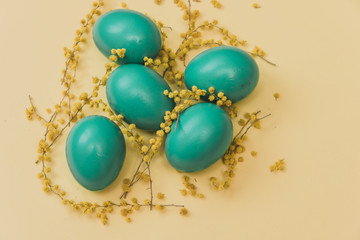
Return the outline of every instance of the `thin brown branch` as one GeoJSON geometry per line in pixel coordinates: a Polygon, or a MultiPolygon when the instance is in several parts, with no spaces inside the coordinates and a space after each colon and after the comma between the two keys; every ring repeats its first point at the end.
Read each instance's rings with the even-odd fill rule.
{"type": "MultiPolygon", "coordinates": [[[[206,26],[207,25],[201,25],[197,27],[188,34],[185,35],[184,39],[183,39],[181,44],[183,44],[193,33],[197,32],[199,28],[206,26]]],[[[180,47],[176,50],[175,54],[177,55],[180,50],[180,47]]]]}
{"type": "Polygon", "coordinates": [[[172,31],[173,30],[171,26],[162,26],[161,29],[166,28],[171,30],[172,31]]]}
{"type": "Polygon", "coordinates": [[[46,120],[38,113],[36,108],[34,104],[33,103],[32,98],[29,94],[29,97],[28,95],[30,103],[34,110],[35,115],[40,118],[44,121],[47,122],[47,120],[46,120]]]}
{"type": "MultiPolygon", "coordinates": [[[[54,144],[58,137],[60,137],[64,131],[68,126],[68,124],[66,124],[61,130],[59,134],[55,137],[49,146],[50,147],[54,144]]],[[[80,111],[81,113],[81,111],[86,104],[85,101],[82,105],[76,112],[69,121],[70,122],[74,120],[77,116],[80,111]]],[[[87,99],[89,100],[93,97],[91,96],[87,99]]]]}
{"type": "MultiPolygon", "coordinates": [[[[239,131],[235,136],[233,139],[235,140],[241,133],[249,123],[251,120],[251,119],[250,117],[247,121],[242,127],[239,131]]],[[[258,111],[254,114],[255,116],[261,112],[260,110],[258,111]]]]}
{"type": "Polygon", "coordinates": [[[270,116],[272,114],[269,114],[265,116],[258,119],[257,119],[251,123],[251,124],[241,136],[240,138],[243,139],[243,138],[254,124],[259,121],[265,118],[270,116]]]}
{"type": "Polygon", "coordinates": [[[191,2],[192,1],[188,0],[188,22],[189,20],[188,27],[190,31],[191,29],[191,2]]]}
{"type": "MultiPolygon", "coordinates": [[[[135,182],[136,182],[135,180],[141,167],[144,162],[144,158],[143,157],[137,168],[130,182],[129,187],[132,187],[135,182]]],[[[124,198],[124,200],[127,196],[128,192],[123,192],[123,193],[120,197],[120,199],[124,198]]]]}
{"type": "Polygon", "coordinates": [[[148,162],[146,163],[147,167],[149,176],[150,181],[149,179],[150,193],[150,210],[152,210],[153,204],[153,191],[152,180],[150,166],[150,162],[148,162]]]}
{"type": "Polygon", "coordinates": [[[247,52],[250,54],[256,56],[260,58],[269,64],[274,66],[278,66],[276,64],[268,60],[262,56],[252,52],[247,52]]]}
{"type": "Polygon", "coordinates": [[[175,127],[175,132],[177,130],[179,123],[179,121],[180,111],[177,115],[177,121],[175,127]]]}

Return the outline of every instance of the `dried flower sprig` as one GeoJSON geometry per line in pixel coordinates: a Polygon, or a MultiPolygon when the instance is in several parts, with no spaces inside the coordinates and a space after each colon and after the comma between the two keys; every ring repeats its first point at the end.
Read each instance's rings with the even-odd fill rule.
{"type": "Polygon", "coordinates": [[[285,171],[285,163],[284,159],[280,159],[282,160],[279,160],[270,166],[269,168],[271,172],[285,171]]]}
{"type": "Polygon", "coordinates": [[[235,135],[228,149],[222,158],[223,163],[227,168],[223,174],[223,180],[219,180],[215,177],[210,177],[210,183],[213,190],[217,190],[221,191],[230,187],[230,184],[235,176],[235,169],[238,163],[244,161],[244,156],[238,156],[245,152],[245,147],[242,143],[247,140],[247,134],[249,130],[253,127],[260,129],[260,121],[270,116],[271,114],[266,115],[262,117],[258,118],[259,111],[258,111],[251,114],[249,113],[244,114],[245,119],[240,119],[238,123],[241,127],[239,131],[235,135]]]}
{"type": "MultiPolygon", "coordinates": [[[[191,195],[189,196],[196,197],[201,198],[201,199],[205,197],[206,196],[202,193],[199,193],[198,191],[198,187],[193,183],[191,183],[191,179],[189,176],[185,175],[183,176],[182,177],[182,182],[185,188],[180,190],[181,195],[184,196],[191,195]]],[[[195,181],[197,180],[195,179],[194,179],[195,181]]]]}

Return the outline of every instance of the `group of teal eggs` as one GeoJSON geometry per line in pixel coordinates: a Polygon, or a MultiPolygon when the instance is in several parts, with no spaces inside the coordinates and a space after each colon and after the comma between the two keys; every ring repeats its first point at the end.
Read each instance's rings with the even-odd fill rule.
{"type": "MultiPolygon", "coordinates": [[[[132,10],[122,9],[111,11],[103,15],[96,21],[93,31],[93,38],[97,47],[105,56],[110,57],[112,49],[126,48],[125,57],[118,60],[120,66],[113,71],[109,77],[106,87],[106,95],[109,105],[116,113],[124,116],[126,122],[135,124],[137,128],[149,131],[159,130],[166,111],[171,111],[175,106],[174,101],[163,94],[164,90],[171,90],[166,81],[155,71],[143,65],[144,57],[155,58],[160,51],[162,42],[160,32],[155,23],[148,17],[141,13],[132,10]]],[[[174,123],[165,140],[165,151],[167,159],[171,166],[182,172],[195,172],[203,170],[217,161],[226,151],[232,141],[233,133],[233,126],[229,115],[220,107],[204,98],[204,102],[198,103],[184,110],[174,123]]],[[[126,147],[124,137],[119,127],[108,118],[98,115],[92,115],[82,119],[75,124],[69,133],[66,144],[66,156],[69,167],[75,179],[85,188],[94,191],[105,189],[116,179],[123,165],[126,154],[126,147]]],[[[189,89],[195,86],[200,89],[208,89],[213,86],[217,92],[222,92],[234,103],[248,96],[258,84],[259,72],[257,64],[249,54],[235,47],[219,46],[204,51],[192,59],[185,69],[184,76],[184,82],[189,89]]]]}

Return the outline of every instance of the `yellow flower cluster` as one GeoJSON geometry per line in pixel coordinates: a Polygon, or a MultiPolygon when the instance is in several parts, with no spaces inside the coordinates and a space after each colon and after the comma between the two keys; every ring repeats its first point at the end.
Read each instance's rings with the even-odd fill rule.
{"type": "Polygon", "coordinates": [[[178,87],[184,86],[183,85],[183,72],[181,72],[177,70],[173,70],[173,69],[176,65],[176,55],[171,49],[167,49],[163,46],[159,53],[159,55],[154,59],[146,57],[144,57],[144,65],[149,67],[156,71],[162,71],[163,73],[163,77],[168,81],[171,83],[176,83],[178,87]]]}
{"type": "Polygon", "coordinates": [[[250,125],[258,129],[261,129],[261,122],[257,117],[258,112],[256,112],[250,113],[248,112],[244,114],[244,119],[240,119],[238,122],[239,125],[242,126],[246,125],[246,124],[250,123],[250,125]]]}
{"type": "MultiPolygon", "coordinates": [[[[63,76],[61,79],[62,84],[66,80],[73,82],[75,81],[75,78],[70,75],[69,69],[75,70],[77,67],[79,59],[79,55],[75,55],[81,50],[80,43],[86,43],[86,37],[83,35],[89,32],[89,27],[95,24],[95,16],[100,16],[102,12],[98,9],[104,5],[104,1],[102,0],[93,3],[93,9],[87,14],[85,18],[80,20],[81,27],[75,31],[76,37],[75,35],[73,46],[72,44],[72,49],[65,47],[63,48],[66,59],[65,61],[66,67],[63,71],[63,76]]],[[[65,83],[66,88],[69,82],[65,83]]]]}
{"type": "Polygon", "coordinates": [[[166,196],[162,193],[160,191],[157,195],[157,198],[161,200],[163,200],[165,197],[166,196]]]}
{"type": "Polygon", "coordinates": [[[216,190],[221,191],[230,187],[230,182],[231,184],[232,178],[236,176],[235,175],[234,171],[236,166],[238,162],[236,159],[236,155],[245,151],[245,148],[241,145],[241,141],[237,140],[239,141],[233,141],[225,154],[222,159],[224,164],[227,166],[227,170],[223,173],[224,175],[224,179],[219,181],[216,177],[211,177],[210,179],[210,183],[213,190],[216,190]]]}
{"type": "Polygon", "coordinates": [[[192,183],[190,183],[190,177],[185,175],[183,176],[182,177],[182,182],[185,188],[180,190],[180,194],[183,196],[189,195],[195,197],[203,198],[206,196],[202,193],[198,193],[197,191],[197,187],[192,183]]]}
{"type": "MultiPolygon", "coordinates": [[[[175,106],[174,111],[176,114],[184,110],[188,107],[192,105],[193,105],[194,101],[199,101],[202,97],[206,95],[206,90],[203,90],[199,89],[195,86],[193,86],[191,90],[185,89],[184,89],[180,91],[176,90],[172,92],[170,92],[167,90],[164,91],[164,95],[168,96],[169,98],[174,99],[175,104],[176,102],[176,108],[175,106]]],[[[164,117],[164,120],[168,120],[167,118],[165,119],[164,117]]]]}
{"type": "Polygon", "coordinates": [[[126,49],[124,48],[120,49],[112,49],[111,52],[112,55],[109,56],[109,59],[114,62],[118,61],[118,58],[123,58],[125,57],[126,49]]]}
{"type": "Polygon", "coordinates": [[[216,8],[222,8],[222,5],[219,1],[215,0],[211,0],[212,5],[216,8]]]}
{"type": "Polygon", "coordinates": [[[124,2],[121,3],[122,8],[127,9],[128,9],[128,7],[126,3],[124,2]]]}
{"type": "MultiPolygon", "coordinates": [[[[104,225],[108,223],[108,218],[107,214],[112,213],[115,207],[120,207],[120,215],[124,217],[125,221],[129,223],[133,220],[129,217],[134,211],[139,211],[141,207],[149,206],[151,202],[149,199],[145,199],[143,204],[139,203],[137,198],[132,197],[131,202],[129,202],[123,199],[118,204],[110,201],[105,201],[100,205],[97,203],[84,202],[80,201],[81,202],[76,202],[72,200],[68,200],[64,198],[62,201],[64,205],[68,205],[74,209],[85,214],[95,214],[96,217],[99,218],[104,225]]],[[[167,206],[171,205],[159,204],[154,205],[157,210],[162,210],[167,206]]],[[[180,204],[179,207],[183,207],[180,204]]]]}
{"type": "Polygon", "coordinates": [[[261,6],[257,3],[253,3],[252,6],[254,8],[261,8],[261,6]]]}
{"type": "Polygon", "coordinates": [[[273,164],[269,167],[271,172],[284,171],[285,169],[285,163],[284,159],[282,159],[278,161],[273,164]]]}
{"type": "Polygon", "coordinates": [[[215,94],[215,89],[212,87],[208,88],[209,96],[208,98],[211,102],[216,101],[216,104],[219,106],[223,106],[230,107],[232,105],[232,101],[225,96],[223,92],[217,92],[219,93],[215,94]]]}
{"type": "Polygon", "coordinates": [[[255,56],[264,57],[265,56],[265,52],[257,46],[255,46],[251,53],[254,57],[255,56]]]}
{"type": "Polygon", "coordinates": [[[180,214],[184,216],[188,215],[189,211],[185,208],[181,208],[180,210],[180,214]]]}
{"type": "MultiPolygon", "coordinates": [[[[213,190],[221,191],[225,189],[230,187],[230,183],[232,182],[232,178],[235,177],[235,169],[238,163],[244,161],[244,157],[238,155],[244,153],[246,149],[242,142],[247,141],[247,135],[246,135],[248,131],[251,127],[260,128],[260,124],[261,120],[269,115],[258,119],[257,115],[261,112],[259,111],[251,114],[249,113],[244,113],[244,119],[239,119],[238,124],[242,127],[239,131],[235,136],[232,141],[228,149],[222,158],[223,163],[227,166],[227,170],[224,173],[224,179],[219,181],[216,177],[210,177],[210,184],[213,190]]],[[[256,156],[258,152],[254,151],[250,151],[252,156],[256,156]]]]}
{"type": "Polygon", "coordinates": [[[35,107],[33,106],[31,106],[25,110],[26,115],[28,120],[32,120],[33,118],[33,116],[35,112],[35,107]]]}
{"type": "Polygon", "coordinates": [[[180,214],[184,216],[188,214],[188,210],[185,208],[181,208],[180,213],[180,214]]]}
{"type": "Polygon", "coordinates": [[[280,98],[280,93],[274,93],[273,95],[276,101],[277,100],[280,98]]]}
{"type": "Polygon", "coordinates": [[[175,4],[185,12],[188,11],[189,7],[188,6],[184,1],[180,0],[173,0],[174,4],[175,4]]]}
{"type": "Polygon", "coordinates": [[[238,107],[234,105],[232,105],[232,101],[225,96],[223,92],[218,92],[217,94],[214,87],[210,87],[208,90],[208,100],[215,103],[219,106],[223,107],[225,111],[229,114],[230,118],[234,118],[237,117],[238,107]]]}

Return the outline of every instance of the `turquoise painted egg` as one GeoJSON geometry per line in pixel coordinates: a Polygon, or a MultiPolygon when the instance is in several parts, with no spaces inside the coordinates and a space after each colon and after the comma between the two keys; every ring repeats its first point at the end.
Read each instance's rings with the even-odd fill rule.
{"type": "Polygon", "coordinates": [[[108,12],[99,17],[99,18],[95,23],[93,30],[93,37],[95,44],[100,51],[108,58],[111,54],[111,49],[118,49],[125,48],[126,50],[125,57],[118,60],[118,64],[135,63],[142,64],[144,56],[145,57],[155,58],[158,54],[161,48],[162,41],[160,32],[157,26],[150,18],[139,12],[127,9],[116,9],[108,12]]]}
{"type": "Polygon", "coordinates": [[[153,131],[159,129],[166,111],[171,111],[175,106],[174,101],[163,94],[164,90],[170,90],[169,86],[163,78],[155,71],[142,65],[136,64],[127,64],[119,67],[110,74],[106,87],[106,96],[110,106],[117,114],[123,115],[126,121],[130,123],[134,123],[138,128],[153,131]]]}
{"type": "Polygon", "coordinates": [[[165,142],[165,150],[166,156],[170,164],[176,169],[182,172],[195,172],[203,170],[207,168],[217,161],[227,150],[232,140],[233,132],[232,122],[228,114],[220,107],[211,103],[199,103],[188,108],[179,117],[179,123],[175,122],[172,126],[171,131],[167,136],[165,142]]]}
{"type": "Polygon", "coordinates": [[[190,90],[192,86],[196,86],[200,89],[207,89],[210,87],[214,87],[217,92],[222,92],[234,103],[247,97],[255,88],[258,82],[259,76],[259,70],[257,65],[253,58],[247,53],[239,48],[226,46],[219,46],[207,50],[194,57],[189,63],[184,74],[184,80],[186,85],[190,90]]]}
{"type": "Polygon", "coordinates": [[[106,117],[97,115],[93,115],[84,118],[78,121],[72,128],[67,138],[66,147],[66,154],[67,162],[72,174],[79,184],[91,191],[96,191],[104,189],[112,183],[117,177],[123,165],[126,153],[125,141],[122,132],[118,126],[106,117]]]}

